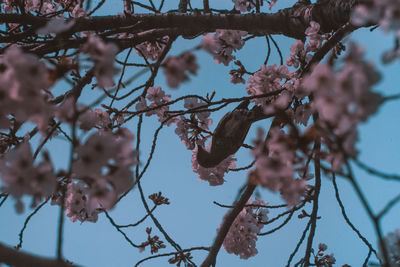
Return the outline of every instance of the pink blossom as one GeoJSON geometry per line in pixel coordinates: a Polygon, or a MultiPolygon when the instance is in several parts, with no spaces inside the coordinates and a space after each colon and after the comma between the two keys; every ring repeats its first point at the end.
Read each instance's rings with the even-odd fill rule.
{"type": "Polygon", "coordinates": [[[248,12],[252,9],[256,7],[255,6],[253,2],[248,0],[233,0],[234,4],[235,4],[235,8],[236,10],[241,12],[242,13],[248,12]]]}
{"type": "Polygon", "coordinates": [[[87,42],[82,47],[82,51],[89,54],[95,65],[95,76],[100,87],[109,87],[114,86],[113,76],[118,73],[118,69],[114,65],[114,61],[115,57],[118,52],[118,47],[111,43],[106,44],[98,36],[90,35],[87,42]]]}
{"type": "Polygon", "coordinates": [[[316,52],[317,51],[321,48],[323,39],[322,38],[320,34],[319,35],[320,25],[316,22],[311,20],[310,25],[306,30],[305,33],[308,38],[308,43],[306,46],[306,51],[316,52]]]}
{"type": "Polygon", "coordinates": [[[227,66],[231,60],[235,59],[235,56],[232,55],[232,52],[242,48],[244,44],[244,40],[242,40],[242,37],[247,35],[247,32],[242,31],[217,29],[215,34],[208,34],[203,37],[202,43],[202,47],[207,51],[214,55],[214,58],[217,64],[222,63],[227,66]]]}
{"type": "Polygon", "coordinates": [[[83,8],[82,9],[78,3],[73,9],[71,13],[70,11],[72,17],[76,18],[88,16],[87,15],[86,11],[83,8]]]}
{"type": "Polygon", "coordinates": [[[186,124],[186,118],[182,116],[177,120],[176,125],[175,133],[179,136],[181,140],[189,150],[193,150],[195,146],[195,143],[193,139],[192,141],[192,131],[190,131],[190,126],[187,122],[186,124]]]}
{"type": "MultiPolygon", "coordinates": [[[[202,133],[208,131],[212,121],[209,117],[211,112],[205,111],[203,112],[198,112],[191,115],[189,120],[183,116],[178,117],[175,122],[177,127],[175,133],[180,137],[182,141],[189,150],[193,150],[196,142],[199,145],[203,145],[207,138],[203,136],[202,133]]],[[[185,101],[184,107],[188,109],[193,109],[201,106],[205,104],[201,100],[199,103],[197,98],[193,97],[194,98],[186,98],[185,101]]]]}
{"type": "Polygon", "coordinates": [[[146,109],[148,108],[147,104],[146,99],[145,97],[140,97],[139,101],[136,105],[135,107],[137,111],[141,111],[146,109]]]}
{"type": "MultiPolygon", "coordinates": [[[[318,251],[315,255],[315,264],[316,266],[327,267],[332,267],[336,260],[333,254],[332,253],[328,254],[325,254],[323,251],[327,250],[328,246],[326,244],[320,243],[318,246],[318,251]]],[[[348,265],[344,265],[342,266],[346,266],[348,265]]]]}
{"type": "Polygon", "coordinates": [[[118,170],[115,168],[128,168],[137,164],[136,157],[136,153],[132,147],[133,136],[127,129],[121,128],[118,132],[114,133],[106,132],[98,132],[90,136],[87,141],[76,149],[79,158],[73,163],[72,170],[78,179],[95,179],[100,175],[104,174],[104,168],[108,168],[108,174],[114,173],[118,170]]]}
{"type": "Polygon", "coordinates": [[[157,115],[159,121],[166,123],[167,127],[176,122],[176,117],[169,118],[166,112],[170,111],[169,110],[169,105],[162,105],[167,103],[170,99],[171,95],[166,95],[162,88],[158,86],[155,87],[149,87],[147,94],[147,99],[151,100],[151,105],[147,105],[146,99],[141,98],[139,102],[136,106],[136,109],[139,111],[143,110],[147,108],[155,108],[147,112],[146,111],[146,116],[157,115]]]}
{"type": "Polygon", "coordinates": [[[85,144],[77,147],[78,159],[72,164],[72,181],[68,186],[66,198],[66,205],[67,215],[73,221],[77,220],[84,221],[96,221],[98,212],[102,209],[111,209],[115,204],[119,196],[133,187],[133,174],[130,168],[137,164],[137,153],[132,147],[134,136],[127,128],[119,128],[117,132],[100,131],[89,137],[85,144]]]}
{"type": "Polygon", "coordinates": [[[161,54],[165,46],[169,39],[169,37],[168,36],[164,36],[160,41],[147,41],[140,44],[136,46],[136,53],[143,57],[147,59],[153,60],[153,61],[158,59],[158,58],[161,54]]]}
{"type": "Polygon", "coordinates": [[[87,221],[92,222],[96,222],[98,218],[98,214],[100,211],[96,209],[90,209],[88,201],[88,188],[83,182],[79,181],[76,183],[72,182],[68,184],[66,193],[65,204],[66,216],[69,217],[72,222],[74,222],[78,220],[82,222],[87,221]]]}
{"type": "Polygon", "coordinates": [[[166,76],[168,85],[172,88],[177,88],[180,83],[187,81],[189,77],[186,72],[188,72],[192,74],[196,74],[198,67],[195,56],[189,52],[185,52],[177,57],[171,56],[166,59],[163,65],[163,71],[166,76]]]}
{"type": "Polygon", "coordinates": [[[286,59],[286,63],[288,66],[292,66],[296,68],[298,68],[301,62],[301,60],[304,60],[305,56],[304,45],[303,41],[299,40],[297,40],[290,48],[291,53],[289,58],[286,59]]]}
{"type": "Polygon", "coordinates": [[[158,86],[154,87],[149,87],[149,89],[147,91],[147,99],[152,102],[156,104],[160,104],[169,101],[170,97],[170,95],[166,95],[162,88],[158,86]]]}
{"type": "Polygon", "coordinates": [[[307,95],[312,92],[317,91],[321,89],[321,91],[326,91],[330,89],[334,83],[335,79],[335,77],[334,72],[330,66],[326,64],[319,64],[314,67],[312,71],[312,75],[307,76],[302,80],[302,84],[305,92],[304,96],[307,95]]]}
{"type": "Polygon", "coordinates": [[[191,151],[193,152],[192,156],[192,167],[193,171],[197,173],[200,180],[203,180],[208,181],[211,186],[215,186],[223,184],[224,180],[223,178],[224,174],[228,172],[230,168],[235,168],[236,164],[236,159],[231,155],[216,166],[212,168],[205,168],[199,165],[197,161],[197,147],[191,151]]]}
{"type": "MultiPolygon", "coordinates": [[[[246,92],[250,95],[254,96],[262,94],[270,93],[276,91],[281,90],[283,85],[285,81],[291,78],[292,74],[287,68],[287,67],[282,65],[278,66],[274,64],[270,66],[262,65],[259,71],[249,78],[247,82],[246,92]]],[[[265,107],[267,105],[266,101],[270,102],[272,100],[277,98],[275,97],[268,97],[264,98],[256,98],[251,101],[257,104],[261,104],[265,107]]]]}
{"type": "Polygon", "coordinates": [[[96,126],[100,128],[110,128],[112,122],[109,115],[106,111],[99,109],[93,109],[95,110],[88,109],[81,114],[78,119],[79,123],[79,127],[83,130],[89,130],[94,127],[96,126]]]}
{"type": "MultiPolygon", "coordinates": [[[[24,3],[25,12],[39,12],[39,10],[41,14],[46,14],[56,12],[59,6],[60,6],[58,2],[58,1],[45,0],[41,1],[37,0],[25,0],[24,3]],[[41,8],[40,10],[38,9],[41,8]]],[[[10,0],[7,0],[4,8],[7,13],[12,13],[14,12],[17,5],[15,4],[15,0],[14,1],[10,0]]]]}
{"type": "MultiPolygon", "coordinates": [[[[302,82],[303,92],[313,93],[313,101],[310,105],[313,112],[317,111],[319,115],[319,120],[318,124],[324,137],[324,141],[330,149],[330,154],[326,155],[325,159],[331,163],[333,169],[338,170],[346,158],[356,156],[358,151],[354,148],[357,140],[357,129],[355,126],[361,122],[366,121],[368,117],[375,113],[382,102],[382,97],[378,94],[371,91],[371,87],[379,81],[380,77],[374,68],[372,64],[363,60],[363,52],[361,48],[352,44],[345,58],[345,65],[335,73],[329,65],[323,64],[316,66],[311,74],[305,77],[302,82]]],[[[301,96],[301,91],[296,92],[301,96]]]]}
{"type": "MultiPolygon", "coordinates": [[[[239,255],[241,259],[247,259],[250,257],[254,256],[259,252],[256,248],[257,235],[264,226],[263,222],[267,221],[267,216],[268,210],[264,208],[259,208],[250,206],[242,209],[242,210],[235,219],[228,232],[223,242],[223,246],[227,252],[232,254],[239,255]]],[[[257,200],[255,201],[249,200],[247,204],[264,205],[266,204],[261,200],[257,200]]],[[[224,218],[226,218],[226,214],[224,218]]]]}
{"type": "Polygon", "coordinates": [[[99,132],[90,136],[87,141],[76,149],[78,156],[78,160],[73,164],[72,169],[75,174],[79,177],[93,177],[102,173],[102,167],[109,163],[109,160],[116,156],[118,152],[118,147],[114,144],[115,138],[112,134],[108,133],[100,134],[99,132]]]}
{"type": "Polygon", "coordinates": [[[0,92],[3,92],[0,103],[5,104],[0,107],[0,112],[5,115],[12,114],[19,122],[32,121],[37,125],[42,134],[46,134],[47,124],[53,113],[53,107],[47,104],[46,99],[48,98],[48,94],[45,90],[49,88],[51,84],[46,66],[33,55],[23,53],[20,48],[11,45],[5,52],[4,56],[0,59],[0,63],[4,66],[0,75],[0,92]]]}
{"type": "Polygon", "coordinates": [[[386,1],[378,0],[372,0],[361,4],[356,6],[351,18],[353,23],[356,25],[373,24],[379,24],[380,26],[385,32],[394,31],[397,36],[400,36],[400,8],[398,0],[384,0],[386,1]]]}
{"type": "MultiPolygon", "coordinates": [[[[4,186],[2,190],[10,194],[17,199],[17,204],[21,205],[20,198],[25,195],[29,195],[33,196],[33,207],[35,203],[43,198],[50,196],[55,190],[57,181],[53,171],[52,163],[47,160],[43,161],[35,166],[30,146],[28,142],[25,142],[20,144],[15,148],[6,154],[4,159],[0,161],[0,166],[1,180],[4,186]]],[[[19,210],[22,211],[21,206],[19,210]]]]}
{"type": "Polygon", "coordinates": [[[199,107],[202,103],[198,101],[198,98],[194,97],[190,97],[192,98],[185,98],[184,103],[184,107],[189,110],[192,109],[199,107]]]}
{"type": "Polygon", "coordinates": [[[307,187],[305,180],[301,179],[294,179],[295,171],[295,165],[299,160],[296,154],[296,145],[291,138],[278,128],[272,128],[269,133],[269,138],[266,144],[263,130],[258,130],[258,136],[254,143],[255,148],[252,153],[256,159],[256,167],[255,171],[249,173],[249,183],[260,185],[274,191],[279,191],[289,206],[295,206],[300,200],[301,196],[303,196],[307,187]],[[268,156],[266,153],[268,151],[268,156]]]}

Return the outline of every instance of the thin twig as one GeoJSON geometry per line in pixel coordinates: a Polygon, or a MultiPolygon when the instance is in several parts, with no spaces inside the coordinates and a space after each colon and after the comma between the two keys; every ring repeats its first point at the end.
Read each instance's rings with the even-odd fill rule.
{"type": "Polygon", "coordinates": [[[339,191],[336,181],[336,176],[334,172],[332,172],[332,182],[334,186],[335,194],[336,199],[341,209],[342,215],[346,222],[350,227],[365,244],[366,244],[370,251],[374,252],[374,253],[378,258],[377,253],[370,243],[368,241],[359,231],[351,222],[346,213],[345,208],[340,198],[339,191]]]}
{"type": "Polygon", "coordinates": [[[21,230],[20,229],[19,238],[19,242],[17,246],[16,245],[16,249],[20,249],[22,247],[23,239],[23,235],[26,228],[30,220],[49,200],[50,198],[49,196],[48,198],[35,208],[35,210],[27,217],[21,230]]]}

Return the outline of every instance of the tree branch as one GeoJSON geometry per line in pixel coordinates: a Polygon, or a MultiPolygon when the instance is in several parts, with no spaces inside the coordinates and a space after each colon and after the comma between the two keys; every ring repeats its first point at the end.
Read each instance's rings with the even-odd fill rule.
{"type": "Polygon", "coordinates": [[[15,267],[24,267],[28,266],[33,267],[71,267],[78,266],[66,262],[53,259],[49,259],[33,255],[23,252],[17,250],[6,246],[0,243],[0,263],[2,262],[15,267]]]}
{"type": "Polygon", "coordinates": [[[217,237],[215,239],[213,244],[207,257],[204,261],[200,266],[203,267],[214,266],[215,264],[217,255],[229,230],[229,229],[237,216],[241,211],[253,193],[256,187],[255,185],[248,184],[246,190],[242,195],[240,199],[235,206],[227,215],[224,220],[220,229],[219,229],[217,237]]]}

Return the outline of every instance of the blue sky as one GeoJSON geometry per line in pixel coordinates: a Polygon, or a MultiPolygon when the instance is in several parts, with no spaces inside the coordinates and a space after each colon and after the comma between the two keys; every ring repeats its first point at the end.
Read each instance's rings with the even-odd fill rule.
{"type": "MultiPolygon", "coordinates": [[[[226,210],[213,204],[214,201],[230,205],[247,178],[247,172],[228,173],[222,186],[210,187],[207,182],[200,181],[191,168],[191,154],[180,141],[172,126],[163,128],[158,139],[155,156],[143,180],[143,187],[146,195],[160,191],[170,199],[171,205],[159,207],[154,213],[171,237],[184,248],[211,245],[226,210]]],[[[132,266],[139,260],[150,255],[149,247],[142,253],[131,247],[110,224],[103,214],[97,223],[73,223],[66,219],[64,235],[64,254],[67,259],[83,266],[132,266]]],[[[391,173],[400,173],[400,143],[398,139],[400,113],[397,102],[393,101],[381,107],[379,112],[359,127],[359,142],[360,160],[378,169],[391,173]]],[[[327,243],[329,253],[334,253],[338,267],[345,263],[359,267],[369,251],[347,225],[342,217],[334,196],[331,179],[323,177],[319,217],[314,247],[320,242],[327,243]]],[[[287,226],[275,233],[259,238],[257,244],[258,256],[243,261],[239,257],[226,253],[222,248],[217,260],[217,266],[284,266],[298,241],[307,221],[294,218],[287,226]]],[[[176,90],[169,90],[161,74],[155,82],[174,97],[192,93],[204,95],[208,92],[216,91],[215,99],[231,96],[245,96],[245,85],[231,85],[229,77],[229,67],[214,64],[212,56],[199,50],[196,55],[200,68],[196,76],[176,90]]],[[[375,91],[388,95],[399,93],[398,61],[388,67],[380,64],[380,53],[393,45],[392,36],[382,34],[379,29],[371,32],[367,29],[361,29],[351,35],[351,40],[361,43],[366,49],[368,59],[376,63],[383,76],[382,81],[375,87],[375,91]]],[[[33,217],[25,231],[23,249],[42,256],[55,256],[58,207],[47,205],[33,217]]],[[[356,168],[355,175],[374,210],[378,211],[399,192],[399,184],[372,177],[356,168]]],[[[376,248],[376,240],[372,225],[348,181],[338,178],[340,193],[350,219],[376,248]]],[[[14,201],[10,199],[0,209],[0,242],[12,245],[18,244],[18,234],[27,215],[32,211],[28,208],[24,214],[15,214],[14,201]]],[[[136,188],[109,213],[117,223],[124,224],[135,222],[146,214],[136,188]]],[[[265,38],[252,39],[236,55],[250,71],[256,71],[263,62],[266,54],[265,38]]],[[[156,119],[146,117],[143,127],[141,158],[148,158],[154,131],[159,125],[156,119]]],[[[53,138],[49,151],[56,166],[65,167],[67,162],[65,142],[53,138]]],[[[158,232],[149,218],[139,227],[125,231],[137,245],[146,240],[145,227],[153,227],[153,234],[158,232]]],[[[397,205],[384,219],[382,225],[384,233],[393,231],[399,227],[400,209],[397,205]]],[[[284,203],[279,195],[264,189],[257,189],[264,201],[274,205],[284,203]]],[[[172,56],[199,43],[199,38],[192,41],[180,39],[173,45],[172,56]]],[[[277,36],[277,40],[285,57],[289,56],[289,47],[295,40],[277,36]]],[[[238,166],[248,165],[252,159],[248,150],[242,149],[237,154],[238,166]]],[[[257,127],[267,127],[270,122],[266,120],[253,125],[245,143],[254,139],[257,127]]],[[[166,257],[145,262],[142,266],[168,266],[166,257]]],[[[224,113],[234,108],[235,104],[211,115],[215,126],[224,113]]],[[[115,1],[108,3],[100,11],[115,13],[120,10],[115,1]]],[[[199,264],[205,256],[206,252],[194,252],[194,261],[199,264]]],[[[96,92],[88,89],[82,99],[90,101],[96,92]]],[[[274,51],[269,62],[279,64],[278,54],[274,51]]],[[[221,8],[233,6],[230,0],[218,2],[221,8]]],[[[263,231],[269,230],[280,223],[264,227],[263,231]]],[[[294,1],[282,1],[278,8],[294,1]]],[[[162,253],[173,252],[169,245],[162,253]]],[[[132,61],[140,61],[139,57],[134,55],[132,61]]],[[[135,120],[129,124],[135,130],[135,120]]],[[[312,211],[309,204],[305,210],[312,211]]],[[[277,212],[271,210],[270,217],[277,212]]],[[[304,244],[298,255],[302,255],[304,244]]]]}

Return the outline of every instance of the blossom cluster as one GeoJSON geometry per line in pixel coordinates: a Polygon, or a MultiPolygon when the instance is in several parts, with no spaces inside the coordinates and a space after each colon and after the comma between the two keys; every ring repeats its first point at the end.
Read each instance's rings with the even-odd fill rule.
{"type": "MultiPolygon", "coordinates": [[[[76,104],[72,97],[67,97],[62,103],[62,104],[54,108],[54,114],[60,121],[68,123],[73,123],[78,112],[79,116],[77,120],[80,129],[87,131],[95,127],[104,130],[113,128],[112,127],[113,120],[110,117],[109,113],[101,109],[97,108],[93,110],[81,104],[76,104]]],[[[123,118],[118,117],[113,119],[118,121],[120,125],[123,118]]]]}
{"type": "Polygon", "coordinates": [[[312,56],[308,52],[316,52],[322,47],[323,37],[319,34],[320,26],[316,21],[311,21],[310,26],[306,29],[305,34],[307,37],[308,43],[306,44],[301,40],[297,40],[290,48],[291,54],[286,60],[286,64],[293,67],[298,68],[302,64],[308,63],[312,56]]]}
{"type": "Polygon", "coordinates": [[[363,2],[356,7],[352,15],[352,23],[359,25],[370,24],[368,23],[378,24],[385,31],[395,31],[396,35],[400,36],[400,0],[372,0],[363,2]]]}
{"type": "Polygon", "coordinates": [[[34,164],[34,159],[31,150],[29,142],[22,142],[17,147],[5,154],[5,155],[0,161],[0,166],[1,180],[3,184],[2,191],[10,194],[17,200],[16,205],[17,211],[22,212],[23,208],[23,204],[21,200],[22,196],[27,195],[33,196],[33,201],[32,206],[36,206],[36,202],[48,197],[54,192],[57,182],[55,175],[53,171],[53,167],[49,159],[47,158],[39,164],[34,164]]]}
{"type": "Polygon", "coordinates": [[[114,85],[113,76],[118,73],[118,69],[114,65],[114,61],[115,57],[118,52],[117,46],[111,43],[105,43],[98,37],[94,35],[90,35],[87,42],[81,48],[82,52],[90,54],[91,59],[94,63],[94,73],[98,83],[98,86],[103,87],[110,87],[114,85]]]}
{"type": "Polygon", "coordinates": [[[204,35],[201,44],[204,49],[213,55],[216,63],[218,64],[222,63],[226,66],[236,57],[232,53],[237,50],[241,49],[244,46],[245,42],[242,37],[247,35],[247,32],[243,31],[217,29],[215,34],[210,34],[204,35]]]}
{"type": "MultiPolygon", "coordinates": [[[[207,138],[202,135],[203,132],[208,132],[209,128],[213,121],[209,117],[211,112],[205,111],[202,112],[197,112],[192,114],[189,119],[184,116],[180,116],[176,121],[176,126],[175,133],[179,136],[181,140],[189,150],[193,150],[196,143],[203,146],[207,138]]],[[[195,96],[190,98],[186,98],[184,103],[184,107],[189,110],[193,109],[198,108],[205,104],[203,101],[199,101],[195,96]]]]}
{"type": "Polygon", "coordinates": [[[238,215],[229,229],[229,231],[224,239],[223,246],[228,253],[232,253],[239,256],[243,259],[247,259],[250,257],[255,256],[258,252],[256,248],[257,235],[263,227],[265,222],[268,220],[267,216],[268,210],[265,208],[260,208],[256,206],[258,205],[266,205],[262,200],[258,200],[252,201],[251,199],[246,203],[249,205],[255,205],[255,206],[246,206],[238,215]]]}
{"type": "Polygon", "coordinates": [[[255,167],[256,167],[255,171],[249,173],[249,179],[250,183],[260,185],[273,191],[279,191],[289,206],[293,206],[297,204],[305,193],[307,188],[307,184],[305,179],[295,179],[296,165],[300,165],[303,161],[296,153],[297,148],[297,144],[293,138],[278,128],[276,127],[270,129],[268,141],[265,143],[265,135],[262,129],[258,129],[258,136],[254,143],[255,148],[252,153],[256,160],[255,167]]]}
{"type": "Polygon", "coordinates": [[[345,65],[339,71],[335,72],[329,64],[320,64],[314,67],[312,73],[302,80],[302,90],[297,90],[299,95],[305,93],[306,95],[313,94],[313,101],[310,103],[312,110],[318,112],[319,116],[318,126],[323,134],[323,141],[329,147],[330,152],[326,157],[332,164],[334,170],[339,170],[345,157],[355,157],[357,153],[355,147],[355,143],[357,139],[357,129],[355,126],[362,122],[366,121],[368,117],[375,113],[382,101],[382,97],[378,94],[371,91],[371,87],[379,81],[380,77],[371,63],[363,60],[363,52],[361,48],[352,44],[345,59],[345,65]]]}
{"type": "Polygon", "coordinates": [[[295,78],[293,73],[289,71],[287,67],[283,65],[278,66],[274,64],[270,66],[262,65],[259,71],[258,71],[248,79],[247,84],[246,91],[249,95],[254,96],[276,92],[277,92],[285,88],[285,92],[278,95],[267,97],[259,98],[255,98],[250,100],[256,104],[261,104],[265,108],[267,112],[274,111],[270,108],[285,109],[291,101],[291,95],[298,83],[298,80],[295,78]],[[271,101],[273,104],[271,107],[271,101]]]}
{"type": "MultiPolygon", "coordinates": [[[[167,122],[168,127],[174,122],[176,125],[175,133],[179,136],[181,140],[189,150],[192,150],[192,170],[198,174],[199,179],[208,181],[213,186],[223,184],[224,180],[223,179],[224,174],[232,168],[235,168],[235,160],[232,155],[213,168],[205,168],[199,165],[196,158],[197,152],[197,147],[194,145],[204,145],[207,139],[207,136],[203,136],[202,132],[208,132],[212,121],[209,117],[211,112],[205,111],[192,113],[189,119],[182,115],[178,117],[170,118],[167,122]]],[[[139,111],[155,108],[146,112],[146,116],[156,115],[161,122],[167,118],[165,114],[169,109],[169,105],[163,105],[170,99],[170,95],[166,95],[164,91],[159,87],[150,87],[147,92],[147,97],[141,99],[135,108],[139,111]],[[151,102],[150,106],[147,103],[146,98],[151,102]]],[[[195,97],[186,98],[184,102],[184,107],[189,110],[198,108],[205,104],[204,102],[195,97]]]]}
{"type": "Polygon", "coordinates": [[[46,132],[49,119],[53,109],[46,101],[50,96],[47,90],[51,85],[50,77],[47,67],[38,58],[32,55],[23,53],[21,49],[15,46],[12,46],[6,50],[4,54],[0,59],[0,128],[5,129],[10,125],[6,115],[13,114],[14,118],[21,123],[28,121],[34,122],[42,132],[46,132]]]}
{"type": "MultiPolygon", "coordinates": [[[[192,150],[192,168],[194,172],[198,174],[198,178],[201,180],[208,181],[210,186],[214,186],[221,185],[225,182],[223,178],[225,173],[226,173],[231,169],[236,167],[236,159],[231,155],[225,159],[216,166],[211,168],[207,168],[203,167],[198,163],[197,158],[197,152],[198,148],[197,147],[192,150]]],[[[204,150],[210,149],[211,145],[204,150]]]]}
{"type": "MultiPolygon", "coordinates": [[[[47,14],[57,12],[64,9],[68,7],[68,11],[69,11],[72,17],[78,17],[85,16],[86,12],[83,9],[80,4],[81,1],[75,0],[44,0],[40,1],[36,0],[24,0],[24,12],[28,13],[29,12],[34,12],[43,14],[47,14]]],[[[13,0],[5,0],[2,8],[6,13],[13,13],[17,11],[19,6],[19,1],[13,0]]]]}
{"type": "MultiPolygon", "coordinates": [[[[141,97],[140,101],[136,106],[136,110],[139,111],[150,109],[150,110],[146,112],[146,116],[157,115],[159,121],[162,122],[167,118],[166,112],[169,111],[169,106],[165,104],[170,100],[171,96],[166,94],[164,90],[158,86],[153,87],[148,88],[146,97],[141,97]],[[147,104],[146,98],[150,101],[150,105],[147,104]]],[[[170,118],[166,123],[168,126],[175,122],[175,118],[170,118]]]]}
{"type": "MultiPolygon", "coordinates": [[[[400,37],[400,0],[372,0],[370,1],[363,2],[355,8],[352,14],[351,20],[353,24],[362,26],[367,24],[374,25],[379,25],[379,27],[383,29],[384,32],[394,32],[397,38],[400,37]]],[[[400,48],[396,45],[393,50],[389,50],[384,52],[382,58],[383,63],[389,63],[396,59],[400,59],[400,48]]]]}
{"type": "MultiPolygon", "coordinates": [[[[50,103],[55,99],[49,89],[57,79],[53,74],[54,70],[48,67],[35,56],[23,53],[21,49],[15,46],[10,46],[0,59],[0,82],[0,128],[5,129],[16,124],[22,124],[28,121],[35,123],[42,134],[51,137],[49,130],[53,131],[52,135],[56,135],[56,118],[61,122],[72,123],[77,122],[82,130],[87,131],[95,127],[101,130],[90,137],[85,144],[76,147],[78,158],[72,165],[72,172],[70,177],[65,177],[69,182],[65,184],[67,194],[64,198],[67,212],[72,220],[95,220],[96,210],[100,208],[111,209],[118,196],[132,185],[132,175],[129,168],[136,164],[136,153],[130,148],[134,137],[128,130],[120,128],[117,132],[111,133],[112,123],[116,120],[120,123],[123,117],[115,117],[111,119],[109,113],[99,109],[92,110],[76,103],[74,97],[66,97],[59,107],[50,103]],[[81,201],[81,206],[77,206],[77,198],[81,201]],[[80,208],[84,205],[85,209],[80,208]]],[[[56,178],[51,162],[46,153],[41,153],[45,156],[45,160],[39,163],[34,163],[36,156],[32,155],[29,142],[27,135],[23,143],[16,144],[15,148],[7,152],[1,160],[0,169],[3,186],[2,190],[17,198],[17,210],[21,210],[23,206],[20,200],[23,195],[33,195],[33,206],[42,198],[49,197],[53,194],[60,196],[55,190],[59,182],[56,178]]],[[[94,72],[98,79],[100,86],[111,86],[115,70],[113,63],[116,52],[116,46],[109,44],[104,44],[98,37],[90,36],[88,42],[82,47],[82,51],[89,53],[95,64],[94,72]]]]}
{"type": "MultiPolygon", "coordinates": [[[[85,143],[76,148],[77,154],[77,159],[73,162],[71,180],[68,184],[64,203],[66,211],[66,215],[73,221],[97,221],[97,214],[103,209],[111,209],[115,204],[119,196],[133,186],[133,175],[130,168],[137,164],[137,156],[136,151],[132,149],[133,134],[128,130],[124,128],[120,128],[117,132],[113,133],[108,131],[98,131],[89,137],[85,143]]],[[[55,203],[61,205],[61,197],[59,193],[55,198],[55,203]]]]}
{"type": "MultiPolygon", "coordinates": [[[[318,251],[315,255],[315,264],[316,266],[327,267],[332,267],[336,260],[333,254],[334,253],[326,254],[323,252],[326,251],[328,247],[326,244],[322,243],[321,242],[318,246],[318,251]]],[[[344,265],[342,266],[346,266],[348,265],[344,265]]]]}
{"type": "Polygon", "coordinates": [[[233,0],[234,4],[236,10],[241,12],[243,13],[248,12],[254,8],[255,8],[255,4],[250,0],[233,0]]]}
{"type": "MultiPolygon", "coordinates": [[[[256,6],[253,0],[231,0],[234,2],[234,6],[236,10],[241,12],[242,13],[248,12],[255,8],[256,6]]],[[[268,2],[269,7],[270,11],[274,5],[275,7],[275,5],[278,0],[270,0],[266,2],[268,2]]],[[[261,1],[261,6],[263,3],[263,1],[261,1]]]]}
{"type": "Polygon", "coordinates": [[[165,46],[169,39],[169,36],[165,36],[158,41],[146,41],[136,46],[136,53],[145,58],[145,59],[156,60],[157,60],[163,51],[165,46]]]}
{"type": "Polygon", "coordinates": [[[163,63],[162,68],[163,66],[163,71],[167,79],[167,84],[172,88],[178,88],[179,84],[188,80],[189,78],[186,72],[188,72],[194,75],[197,73],[198,66],[195,56],[189,52],[185,52],[178,56],[171,56],[167,58],[163,63]]]}

